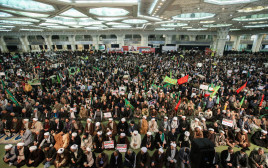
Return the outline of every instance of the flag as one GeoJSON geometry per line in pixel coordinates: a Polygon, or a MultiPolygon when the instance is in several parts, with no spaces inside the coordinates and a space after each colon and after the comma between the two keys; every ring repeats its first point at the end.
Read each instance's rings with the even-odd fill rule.
{"type": "Polygon", "coordinates": [[[219,104],[220,99],[218,95],[216,102],[216,104],[219,104]]]}
{"type": "Polygon", "coordinates": [[[237,91],[237,94],[246,87],[247,83],[247,81],[243,86],[238,89],[237,89],[236,93],[237,91]]]}
{"type": "Polygon", "coordinates": [[[35,67],[35,69],[39,69],[41,67],[39,65],[35,67]]]}
{"type": "Polygon", "coordinates": [[[57,80],[60,85],[61,81],[59,75],[57,75],[57,80]]]}
{"type": "Polygon", "coordinates": [[[264,99],[264,95],[263,93],[261,101],[259,106],[263,106],[262,105],[264,99]]]}
{"type": "Polygon", "coordinates": [[[92,68],[95,69],[98,71],[99,71],[99,68],[95,67],[92,68]]]}
{"type": "Polygon", "coordinates": [[[5,84],[3,80],[1,80],[3,88],[4,89],[5,88],[5,84]]]}
{"type": "Polygon", "coordinates": [[[172,58],[173,61],[175,58],[175,54],[172,58]]]}
{"type": "Polygon", "coordinates": [[[180,57],[184,58],[183,54],[182,56],[181,54],[180,57]]]}
{"type": "Polygon", "coordinates": [[[177,80],[175,79],[169,78],[171,77],[166,76],[164,80],[164,82],[169,83],[175,85],[177,84],[177,80]]]}
{"type": "Polygon", "coordinates": [[[12,94],[8,89],[5,89],[8,94],[10,97],[11,101],[15,103],[17,107],[18,106],[21,106],[19,104],[12,94]]]}
{"type": "Polygon", "coordinates": [[[185,76],[177,80],[178,85],[180,85],[184,83],[188,82],[189,75],[185,76]]]}
{"type": "Polygon", "coordinates": [[[130,108],[133,109],[134,109],[134,108],[126,98],[125,101],[125,106],[130,108]]]}
{"type": "Polygon", "coordinates": [[[118,54],[117,58],[117,62],[119,60],[120,56],[118,54]]]}
{"type": "Polygon", "coordinates": [[[11,58],[16,59],[20,57],[17,55],[15,55],[11,58]]]}
{"type": "Polygon", "coordinates": [[[152,83],[151,88],[156,89],[160,87],[161,86],[158,86],[154,84],[153,85],[152,83]]]}
{"type": "Polygon", "coordinates": [[[212,58],[215,54],[213,51],[211,54],[211,56],[212,58]]]}
{"type": "Polygon", "coordinates": [[[170,78],[172,78],[172,69],[170,72],[170,78]]]}
{"type": "Polygon", "coordinates": [[[204,97],[207,97],[211,95],[209,93],[205,93],[204,97]]]}
{"type": "Polygon", "coordinates": [[[244,101],[245,97],[246,96],[244,96],[241,101],[240,104],[241,107],[244,101]]]}
{"type": "Polygon", "coordinates": [[[218,86],[214,88],[214,92],[209,96],[211,97],[215,96],[215,95],[218,91],[220,87],[221,86],[218,86]]]}
{"type": "Polygon", "coordinates": [[[178,109],[181,102],[181,99],[180,99],[175,108],[176,113],[178,109]]]}

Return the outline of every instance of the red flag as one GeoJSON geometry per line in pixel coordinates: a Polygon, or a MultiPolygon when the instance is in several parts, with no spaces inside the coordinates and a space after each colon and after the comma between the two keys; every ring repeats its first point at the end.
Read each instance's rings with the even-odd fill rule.
{"type": "Polygon", "coordinates": [[[189,81],[188,80],[189,75],[188,75],[186,76],[185,76],[177,80],[178,85],[180,85],[189,81]]]}
{"type": "Polygon", "coordinates": [[[175,108],[175,111],[177,111],[181,102],[181,99],[180,99],[175,108]]]}
{"type": "Polygon", "coordinates": [[[39,65],[34,68],[38,69],[40,68],[40,67],[39,65]]]}
{"type": "Polygon", "coordinates": [[[243,86],[238,89],[237,89],[236,93],[237,91],[237,94],[246,87],[247,83],[247,81],[243,86]]]}
{"type": "Polygon", "coordinates": [[[205,97],[209,97],[210,95],[211,94],[207,93],[203,96],[205,97]]]}
{"type": "Polygon", "coordinates": [[[259,106],[263,106],[262,105],[264,99],[264,95],[263,93],[261,101],[259,106]]]}

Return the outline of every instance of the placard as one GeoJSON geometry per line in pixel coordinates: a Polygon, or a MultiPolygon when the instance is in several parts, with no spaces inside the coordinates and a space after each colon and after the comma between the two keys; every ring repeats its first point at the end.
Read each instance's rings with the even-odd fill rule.
{"type": "Polygon", "coordinates": [[[107,113],[102,113],[104,114],[104,118],[111,118],[112,116],[111,112],[105,112],[107,113]]]}
{"type": "Polygon", "coordinates": [[[114,147],[114,141],[104,141],[104,148],[107,149],[113,149],[114,147]]]}
{"type": "Polygon", "coordinates": [[[200,89],[204,90],[208,90],[208,87],[210,86],[201,84],[200,87],[200,89]]]}
{"type": "Polygon", "coordinates": [[[116,149],[120,152],[123,153],[121,152],[126,152],[127,150],[127,145],[125,144],[117,144],[117,145],[116,149]]]}
{"type": "Polygon", "coordinates": [[[234,121],[230,120],[224,118],[222,121],[222,125],[227,125],[225,126],[233,127],[233,122],[234,121]]]}
{"type": "Polygon", "coordinates": [[[197,67],[202,67],[202,63],[197,63],[197,67]]]}

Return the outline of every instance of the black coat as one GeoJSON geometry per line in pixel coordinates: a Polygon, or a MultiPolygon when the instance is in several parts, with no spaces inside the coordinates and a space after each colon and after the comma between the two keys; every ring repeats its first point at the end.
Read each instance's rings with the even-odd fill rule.
{"type": "Polygon", "coordinates": [[[83,166],[82,165],[84,161],[83,160],[83,152],[81,148],[76,149],[78,150],[77,153],[77,159],[75,156],[73,151],[72,153],[71,151],[70,156],[71,162],[70,160],[71,165],[83,166]],[[72,161],[72,160],[75,162],[74,164],[72,161]]]}
{"type": "Polygon", "coordinates": [[[228,150],[225,150],[221,152],[221,163],[224,168],[228,168],[227,163],[230,163],[234,164],[235,162],[235,155],[233,152],[230,156],[230,161],[228,162],[226,160],[228,156],[228,150]]]}
{"type": "Polygon", "coordinates": [[[118,153],[118,157],[116,162],[116,157],[115,157],[113,152],[110,159],[110,167],[115,168],[120,168],[123,164],[122,159],[122,155],[119,151],[118,153]]]}

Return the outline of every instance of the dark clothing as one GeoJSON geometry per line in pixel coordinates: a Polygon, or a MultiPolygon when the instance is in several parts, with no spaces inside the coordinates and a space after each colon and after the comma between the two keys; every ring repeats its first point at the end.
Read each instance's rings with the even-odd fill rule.
{"type": "Polygon", "coordinates": [[[122,155],[119,151],[117,156],[116,157],[113,152],[111,155],[110,162],[110,168],[121,168],[123,165],[122,159],[122,155]]]}
{"type": "Polygon", "coordinates": [[[37,149],[34,151],[29,153],[29,157],[26,164],[28,167],[38,167],[38,166],[44,159],[44,153],[41,149],[37,149]],[[34,161],[34,162],[30,164],[29,161],[30,160],[34,161]]]}
{"type": "Polygon", "coordinates": [[[165,153],[163,153],[159,155],[159,151],[157,150],[156,149],[151,159],[151,163],[154,163],[154,166],[151,165],[151,167],[156,168],[162,168],[164,165],[166,158],[166,157],[165,153]]]}
{"type": "Polygon", "coordinates": [[[228,161],[226,160],[228,156],[228,150],[225,150],[221,152],[221,163],[224,168],[231,168],[234,166],[228,166],[227,163],[235,164],[233,163],[235,163],[235,154],[234,153],[230,154],[230,160],[228,161]]]}
{"type": "Polygon", "coordinates": [[[150,156],[148,152],[147,152],[143,154],[142,155],[141,151],[137,154],[136,163],[136,168],[149,168],[150,164],[150,156]]]}

